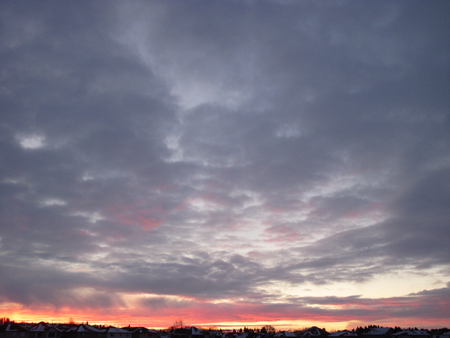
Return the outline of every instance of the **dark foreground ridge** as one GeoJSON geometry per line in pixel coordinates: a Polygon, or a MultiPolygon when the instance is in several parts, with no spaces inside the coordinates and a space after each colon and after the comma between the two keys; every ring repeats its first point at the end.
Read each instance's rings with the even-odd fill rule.
{"type": "Polygon", "coordinates": [[[112,326],[96,325],[69,323],[30,323],[24,322],[16,323],[4,317],[0,322],[0,338],[302,338],[315,337],[320,338],[331,337],[393,338],[450,338],[450,330],[446,328],[429,329],[429,330],[413,328],[403,329],[399,327],[382,327],[371,325],[350,330],[345,330],[333,332],[328,332],[315,326],[301,330],[285,331],[277,331],[273,326],[267,325],[260,328],[249,329],[245,327],[238,330],[225,330],[214,328],[205,329],[185,326],[179,327],[173,326],[165,330],[155,330],[144,327],[124,327],[120,328],[112,326]]]}

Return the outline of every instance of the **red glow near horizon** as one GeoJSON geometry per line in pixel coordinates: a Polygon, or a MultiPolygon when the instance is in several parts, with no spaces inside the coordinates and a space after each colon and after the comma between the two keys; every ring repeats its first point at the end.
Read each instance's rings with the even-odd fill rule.
{"type": "MultiPolygon", "coordinates": [[[[308,308],[296,309],[289,307],[277,309],[266,305],[242,303],[226,303],[220,304],[198,303],[191,307],[152,309],[145,308],[88,309],[76,309],[68,307],[55,308],[47,306],[29,308],[11,303],[4,303],[0,309],[0,317],[6,317],[17,322],[56,322],[65,323],[72,320],[78,323],[87,322],[91,324],[110,325],[119,327],[128,326],[142,326],[157,329],[164,329],[169,327],[178,319],[182,318],[186,325],[201,327],[218,327],[227,328],[258,327],[269,324],[278,329],[297,329],[312,326],[324,327],[328,330],[350,329],[371,324],[383,326],[389,326],[434,328],[448,326],[448,318],[417,318],[419,317],[381,319],[379,313],[372,315],[361,315],[335,314],[308,308]]],[[[380,301],[378,305],[396,308],[404,307],[402,300],[387,299],[380,301]]],[[[357,307],[363,312],[370,306],[363,302],[357,307]]],[[[350,308],[353,304],[336,304],[343,308],[350,308]]]]}

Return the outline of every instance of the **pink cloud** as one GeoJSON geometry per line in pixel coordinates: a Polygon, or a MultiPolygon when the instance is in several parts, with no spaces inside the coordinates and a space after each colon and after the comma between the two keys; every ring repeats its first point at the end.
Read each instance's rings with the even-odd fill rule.
{"type": "Polygon", "coordinates": [[[232,323],[236,326],[243,325],[250,322],[263,322],[268,323],[280,321],[295,323],[299,321],[310,322],[322,327],[326,323],[348,323],[346,328],[351,328],[361,325],[375,324],[387,326],[396,326],[439,327],[448,325],[448,314],[450,310],[450,285],[446,288],[420,292],[402,297],[381,298],[379,299],[361,298],[357,296],[345,297],[308,297],[293,299],[288,303],[266,303],[242,301],[213,303],[183,296],[178,300],[171,297],[160,296],[152,299],[144,298],[128,306],[112,307],[107,309],[67,306],[63,306],[56,309],[41,305],[27,307],[5,302],[0,311],[0,316],[6,316],[15,320],[40,320],[67,321],[69,317],[82,321],[88,321],[94,323],[113,323],[117,325],[137,324],[152,327],[169,327],[175,318],[183,318],[184,322],[190,325],[200,326],[205,325],[216,326],[220,323],[232,323]]]}

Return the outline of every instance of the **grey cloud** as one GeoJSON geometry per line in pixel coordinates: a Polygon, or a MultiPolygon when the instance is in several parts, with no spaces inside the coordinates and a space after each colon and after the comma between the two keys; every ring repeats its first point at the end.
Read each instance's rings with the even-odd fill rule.
{"type": "Polygon", "coordinates": [[[188,307],[192,305],[191,301],[184,300],[182,301],[178,300],[174,300],[167,297],[152,297],[150,298],[145,298],[140,300],[139,303],[142,306],[147,308],[151,308],[153,310],[158,310],[170,308],[181,308],[188,307]]]}
{"type": "Polygon", "coordinates": [[[224,297],[266,299],[271,296],[257,287],[284,282],[297,285],[307,282],[322,284],[338,281],[367,281],[379,274],[409,266],[424,274],[431,267],[448,268],[449,181],[449,90],[450,50],[448,46],[448,2],[319,2],[279,3],[186,1],[50,3],[5,2],[0,5],[1,34],[0,131],[0,254],[11,262],[1,294],[11,293],[12,300],[29,305],[37,291],[58,306],[63,290],[86,286],[98,290],[97,303],[113,307],[115,301],[104,293],[103,287],[116,292],[148,292],[162,296],[141,301],[146,307],[167,307],[165,295],[185,295],[209,299],[224,297]],[[44,287],[44,273],[36,284],[28,283],[27,266],[36,270],[54,263],[62,264],[44,272],[55,277],[51,288],[44,287]],[[93,270],[92,274],[75,274],[64,271],[65,264],[80,264],[93,270]],[[17,290],[9,287],[19,280],[17,290]]]}
{"type": "MultiPolygon", "coordinates": [[[[2,275],[9,277],[0,284],[1,293],[6,300],[16,302],[31,307],[40,304],[46,304],[54,306],[56,308],[64,306],[71,306],[83,308],[99,308],[116,306],[123,304],[119,296],[103,290],[99,290],[87,294],[77,292],[76,288],[95,286],[96,282],[85,273],[72,273],[64,272],[54,268],[42,267],[37,264],[33,266],[21,267],[14,267],[6,265],[1,266],[2,275]],[[32,273],[32,281],[28,279],[32,273]]],[[[64,269],[64,265],[60,265],[64,269]]]]}

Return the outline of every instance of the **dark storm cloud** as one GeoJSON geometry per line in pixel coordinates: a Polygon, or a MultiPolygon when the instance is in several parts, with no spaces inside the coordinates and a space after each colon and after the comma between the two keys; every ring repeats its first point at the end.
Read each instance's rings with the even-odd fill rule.
{"type": "MultiPolygon", "coordinates": [[[[430,268],[441,268],[440,278],[448,278],[449,190],[450,141],[449,80],[450,63],[448,2],[277,2],[191,1],[39,3],[6,1],[1,4],[0,155],[0,251],[6,278],[1,285],[2,299],[28,305],[39,301],[59,306],[69,301],[64,289],[83,305],[88,298],[81,290],[88,289],[102,307],[116,304],[105,289],[118,295],[122,292],[176,295],[212,300],[224,297],[266,299],[274,296],[263,288],[281,283],[292,285],[366,281],[395,269],[411,268],[425,275],[430,268]]],[[[170,302],[163,297],[141,301],[147,306],[160,309],[170,302]]]]}

